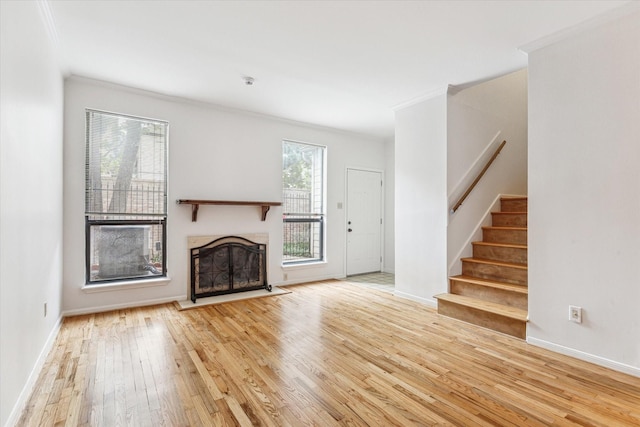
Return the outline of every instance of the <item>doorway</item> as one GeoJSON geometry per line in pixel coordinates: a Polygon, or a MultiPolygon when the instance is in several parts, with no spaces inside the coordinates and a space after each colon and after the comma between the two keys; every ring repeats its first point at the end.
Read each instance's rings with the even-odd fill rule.
{"type": "Polygon", "coordinates": [[[381,249],[382,243],[382,172],[357,169],[347,169],[347,246],[346,275],[352,275],[361,274],[381,271],[382,265],[381,249]]]}

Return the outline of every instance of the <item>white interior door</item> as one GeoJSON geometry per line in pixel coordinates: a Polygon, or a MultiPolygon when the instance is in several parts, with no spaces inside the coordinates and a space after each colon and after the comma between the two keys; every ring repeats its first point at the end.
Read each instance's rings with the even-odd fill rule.
{"type": "Polygon", "coordinates": [[[382,173],[355,169],[347,169],[347,275],[350,275],[381,271],[382,201],[382,173]]]}

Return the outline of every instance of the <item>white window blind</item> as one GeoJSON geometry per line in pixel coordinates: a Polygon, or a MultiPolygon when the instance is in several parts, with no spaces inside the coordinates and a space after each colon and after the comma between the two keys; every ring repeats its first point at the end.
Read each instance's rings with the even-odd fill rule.
{"type": "Polygon", "coordinates": [[[86,214],[93,218],[136,216],[156,217],[166,215],[167,209],[166,191],[167,187],[167,142],[168,122],[139,118],[92,110],[87,110],[86,117],[87,142],[86,159],[86,214]]]}

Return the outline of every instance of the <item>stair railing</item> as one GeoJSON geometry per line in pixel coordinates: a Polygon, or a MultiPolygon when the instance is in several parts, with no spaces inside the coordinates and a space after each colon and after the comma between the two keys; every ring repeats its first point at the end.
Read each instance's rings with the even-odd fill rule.
{"type": "Polygon", "coordinates": [[[455,213],[475,187],[482,178],[486,172],[500,153],[506,142],[504,139],[501,144],[497,148],[491,157],[477,176],[467,189],[454,205],[451,209],[451,214],[455,213]]]}

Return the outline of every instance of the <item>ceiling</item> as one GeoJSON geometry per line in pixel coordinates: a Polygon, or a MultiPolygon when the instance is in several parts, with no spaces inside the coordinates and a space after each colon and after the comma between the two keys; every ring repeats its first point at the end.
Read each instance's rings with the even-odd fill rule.
{"type": "Polygon", "coordinates": [[[394,132],[394,107],[450,86],[464,86],[527,67],[527,56],[517,48],[629,3],[625,1],[336,1],[77,1],[50,0],[45,2],[50,11],[64,72],[202,102],[385,138],[392,137],[394,132]],[[255,78],[253,86],[244,84],[246,75],[255,78]]]}

